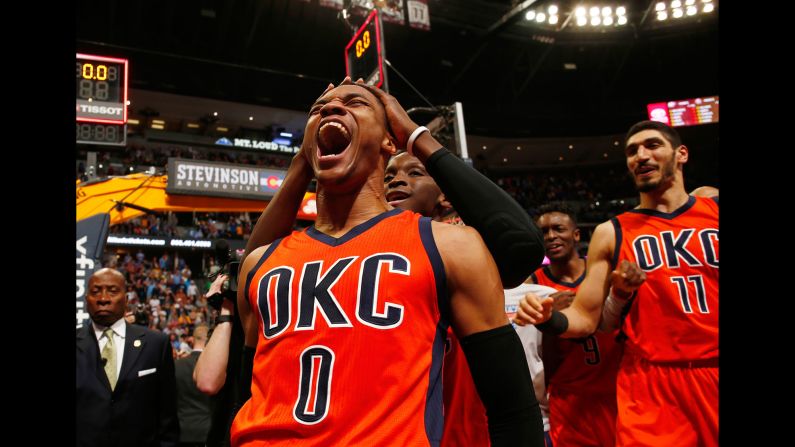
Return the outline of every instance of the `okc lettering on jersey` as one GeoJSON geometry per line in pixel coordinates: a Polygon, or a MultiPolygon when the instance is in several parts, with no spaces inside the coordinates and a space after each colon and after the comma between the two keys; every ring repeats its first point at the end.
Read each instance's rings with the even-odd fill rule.
{"type": "Polygon", "coordinates": [[[679,268],[682,262],[689,266],[696,267],[703,265],[700,259],[710,266],[719,268],[718,251],[716,247],[719,237],[719,229],[711,228],[703,229],[698,232],[698,245],[689,243],[697,230],[691,228],[682,230],[676,235],[671,231],[664,231],[658,235],[641,235],[633,240],[632,246],[638,265],[646,272],[652,271],[665,265],[669,268],[679,268]],[[698,248],[700,252],[693,253],[698,248]]]}
{"type": "MultiPolygon", "coordinates": [[[[298,315],[294,331],[314,330],[318,309],[329,327],[352,327],[351,321],[331,289],[358,259],[357,255],[336,260],[321,276],[323,269],[323,261],[312,261],[304,264],[299,282],[298,315]]],[[[356,305],[356,318],[360,323],[378,329],[391,329],[401,325],[404,315],[404,306],[394,303],[384,302],[382,311],[377,311],[380,307],[378,298],[379,280],[383,267],[387,266],[387,272],[391,274],[410,275],[410,261],[405,257],[396,253],[376,253],[364,259],[361,263],[358,273],[358,287],[356,305]]],[[[272,339],[285,331],[292,323],[291,307],[294,273],[294,268],[286,266],[278,266],[269,271],[261,277],[256,287],[256,299],[263,327],[264,338],[272,339]]]]}

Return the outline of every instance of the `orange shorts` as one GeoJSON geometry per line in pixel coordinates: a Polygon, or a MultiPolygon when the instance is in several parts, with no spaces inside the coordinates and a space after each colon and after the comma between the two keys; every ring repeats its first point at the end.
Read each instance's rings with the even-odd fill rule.
{"type": "Polygon", "coordinates": [[[615,394],[597,394],[556,390],[553,384],[550,388],[549,400],[550,414],[550,434],[554,447],[587,446],[613,447],[615,443],[615,430],[617,410],[616,398],[615,394]]]}
{"type": "Polygon", "coordinates": [[[712,447],[718,445],[718,367],[694,367],[663,365],[651,363],[635,355],[625,352],[617,377],[617,392],[618,412],[616,438],[618,446],[712,447]]]}

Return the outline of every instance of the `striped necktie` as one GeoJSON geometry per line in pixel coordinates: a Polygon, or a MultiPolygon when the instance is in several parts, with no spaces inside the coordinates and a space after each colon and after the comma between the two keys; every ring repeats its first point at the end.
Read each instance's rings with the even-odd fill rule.
{"type": "Polygon", "coordinates": [[[113,331],[111,328],[107,328],[102,335],[108,339],[101,353],[101,356],[104,362],[104,369],[110,383],[111,389],[115,389],[117,379],[116,368],[116,354],[113,337],[113,331]]]}

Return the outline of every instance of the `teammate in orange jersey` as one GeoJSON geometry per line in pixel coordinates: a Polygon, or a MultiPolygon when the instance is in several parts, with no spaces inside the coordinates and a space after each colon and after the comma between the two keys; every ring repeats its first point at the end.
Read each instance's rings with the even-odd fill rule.
{"type": "Polygon", "coordinates": [[[605,298],[612,283],[612,295],[619,300],[631,300],[628,314],[622,325],[627,341],[617,380],[617,445],[718,446],[718,297],[719,259],[718,198],[692,197],[685,192],[682,168],[690,153],[674,129],[659,122],[644,121],[631,126],[626,138],[625,152],[628,169],[640,194],[640,206],[596,227],[589,247],[586,276],[571,307],[561,312],[550,311],[551,301],[528,295],[515,321],[538,324],[540,329],[567,337],[583,337],[596,331],[605,298]],[[636,263],[645,274],[645,281],[639,281],[637,276],[625,275],[625,265],[636,263]]]}
{"type": "Polygon", "coordinates": [[[543,445],[540,415],[519,339],[503,313],[501,284],[495,264],[475,229],[441,224],[407,211],[391,208],[384,199],[383,178],[387,158],[408,141],[413,128],[397,128],[390,122],[394,136],[389,134],[382,100],[369,89],[347,82],[323,94],[311,109],[305,133],[306,155],[318,181],[318,216],[315,226],[254,250],[242,264],[238,293],[239,309],[246,333],[246,346],[255,347],[251,397],[236,416],[232,429],[232,445],[357,445],[438,445],[442,430],[441,397],[441,357],[448,320],[455,330],[472,367],[472,374],[489,415],[492,445],[543,445]]]}
{"type": "MultiPolygon", "coordinates": [[[[489,445],[488,424],[485,410],[475,388],[466,358],[461,348],[460,342],[451,329],[447,331],[443,369],[443,384],[444,429],[440,447],[461,447],[465,446],[484,447],[489,445]]],[[[414,211],[438,221],[460,220],[452,217],[455,213],[451,205],[419,159],[405,152],[395,156],[390,159],[385,172],[384,182],[386,199],[391,206],[414,211]]]]}
{"type": "MultiPolygon", "coordinates": [[[[444,430],[440,447],[485,447],[490,446],[486,411],[474,385],[470,369],[459,341],[452,330],[448,330],[443,369],[444,430]]],[[[401,153],[391,158],[387,166],[384,181],[387,201],[393,206],[418,212],[437,221],[465,224],[460,218],[419,159],[407,153],[401,153]]],[[[551,446],[547,431],[549,425],[546,404],[546,391],[540,354],[540,334],[534,327],[516,328],[523,346],[533,381],[534,391],[541,408],[547,446],[551,446]]],[[[507,317],[512,318],[516,311],[517,293],[524,295],[527,284],[522,284],[517,288],[505,291],[505,306],[507,317]]]]}
{"type": "MultiPolygon", "coordinates": [[[[616,399],[616,377],[623,346],[615,341],[619,330],[608,332],[598,332],[580,339],[564,339],[547,334],[543,336],[542,356],[544,360],[545,377],[548,382],[550,423],[550,433],[553,445],[557,447],[580,446],[594,446],[611,447],[615,445],[616,399]]],[[[561,203],[550,203],[539,208],[537,224],[544,236],[546,253],[551,263],[535,271],[531,276],[530,282],[551,287],[561,292],[551,296],[557,300],[570,302],[553,308],[558,310],[567,308],[586,274],[586,262],[579,254],[577,246],[580,239],[580,232],[573,211],[561,203]]]]}

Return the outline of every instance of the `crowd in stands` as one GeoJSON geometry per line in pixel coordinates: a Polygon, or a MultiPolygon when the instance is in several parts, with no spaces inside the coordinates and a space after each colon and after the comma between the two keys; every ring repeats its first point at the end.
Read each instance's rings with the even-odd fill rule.
{"type": "Polygon", "coordinates": [[[261,152],[256,153],[231,150],[227,149],[221,150],[214,150],[206,148],[196,148],[188,146],[155,146],[151,145],[143,146],[133,144],[126,146],[122,161],[125,165],[140,165],[165,166],[169,157],[188,159],[253,165],[266,167],[285,168],[289,165],[290,158],[261,152]]]}
{"type": "MultiPolygon", "coordinates": [[[[229,149],[215,150],[208,148],[198,148],[187,146],[165,145],[159,146],[150,144],[146,146],[135,144],[128,144],[122,151],[102,150],[97,150],[97,176],[127,175],[133,172],[140,172],[143,166],[165,167],[169,157],[258,166],[265,168],[285,169],[290,165],[291,155],[276,155],[263,152],[246,152],[229,149]]],[[[84,161],[78,160],[75,177],[84,181],[88,179],[84,161]]]]}
{"type": "Polygon", "coordinates": [[[195,276],[183,257],[165,252],[160,256],[149,259],[139,250],[135,255],[127,254],[120,256],[112,255],[108,256],[103,266],[117,269],[124,274],[127,281],[128,318],[134,322],[165,333],[170,337],[175,357],[183,357],[190,353],[192,344],[191,335],[196,325],[208,322],[213,310],[208,307],[205,293],[209,286],[208,276],[218,271],[220,267],[215,262],[214,258],[207,257],[205,271],[195,276]]]}
{"type": "Polygon", "coordinates": [[[119,224],[112,226],[110,231],[113,234],[167,237],[179,237],[176,219],[174,213],[167,213],[164,217],[152,214],[140,216],[119,224]]]}
{"type": "Polygon", "coordinates": [[[244,240],[248,239],[257,217],[251,215],[259,213],[203,213],[199,212],[193,213],[191,226],[182,226],[178,225],[176,214],[170,212],[162,215],[149,214],[134,218],[128,221],[112,226],[110,232],[117,235],[131,235],[204,239],[237,239],[244,240]]]}
{"type": "Polygon", "coordinates": [[[557,170],[496,177],[495,182],[512,196],[532,216],[536,216],[538,206],[554,201],[576,202],[580,204],[578,211],[589,214],[589,218],[584,220],[582,215],[579,220],[599,222],[605,220],[597,218],[604,212],[615,213],[630,208],[630,201],[621,202],[617,199],[634,197],[636,194],[632,185],[624,172],[626,168],[622,165],[609,165],[605,166],[593,166],[586,169],[557,170]]]}
{"type": "Polygon", "coordinates": [[[197,213],[194,220],[195,228],[189,231],[188,236],[192,238],[209,238],[242,239],[247,240],[250,236],[253,225],[250,213],[197,213]]]}

